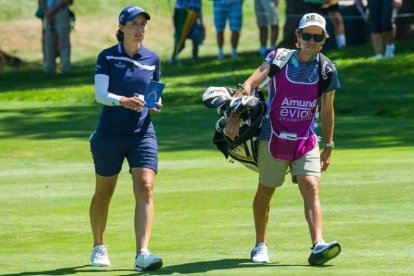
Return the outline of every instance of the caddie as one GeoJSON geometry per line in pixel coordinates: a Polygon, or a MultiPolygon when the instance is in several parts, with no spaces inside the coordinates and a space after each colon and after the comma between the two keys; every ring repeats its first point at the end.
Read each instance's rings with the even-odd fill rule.
{"type": "MultiPolygon", "coordinates": [[[[340,86],[335,66],[328,60],[321,63],[322,56],[320,52],[328,36],[325,19],[321,15],[314,13],[303,15],[295,32],[297,49],[290,55],[285,66],[272,75],[271,73],[275,61],[287,59],[283,52],[292,52],[286,49],[270,52],[263,63],[242,85],[241,94],[249,94],[268,78],[268,90],[267,105],[268,115],[261,128],[258,154],[259,182],[253,204],[253,208],[256,236],[255,245],[251,253],[251,261],[255,263],[269,263],[267,232],[267,225],[270,208],[270,202],[276,189],[282,186],[286,174],[290,172],[293,182],[297,183],[304,202],[304,214],[309,227],[311,242],[311,253],[308,259],[309,265],[321,265],[338,256],[341,251],[341,244],[337,241],[325,242],[322,235],[322,212],[319,193],[319,188],[321,173],[329,167],[334,146],[334,99],[335,91],[340,86]],[[320,110],[323,140],[321,153],[319,149],[319,141],[315,132],[316,118],[319,96],[321,100],[320,110]],[[323,85],[323,80],[329,80],[329,85],[323,85]]],[[[239,129],[239,119],[238,114],[234,113],[230,117],[224,130],[225,134],[232,139],[237,137],[239,129]]]]}

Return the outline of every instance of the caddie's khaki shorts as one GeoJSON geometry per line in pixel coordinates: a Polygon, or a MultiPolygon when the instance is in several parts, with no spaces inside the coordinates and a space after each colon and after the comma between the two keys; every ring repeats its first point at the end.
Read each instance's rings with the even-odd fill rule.
{"type": "Polygon", "coordinates": [[[297,183],[295,175],[310,175],[320,177],[321,174],[319,146],[317,146],[299,159],[293,161],[289,161],[277,159],[270,155],[268,148],[269,141],[261,140],[259,143],[258,157],[259,173],[259,182],[264,186],[273,188],[281,186],[284,182],[286,174],[290,171],[293,183],[297,183]]]}

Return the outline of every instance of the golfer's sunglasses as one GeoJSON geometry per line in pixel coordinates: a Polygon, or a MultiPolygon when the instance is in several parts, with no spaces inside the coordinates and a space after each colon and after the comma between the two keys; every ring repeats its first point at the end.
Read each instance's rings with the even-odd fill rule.
{"type": "Polygon", "coordinates": [[[325,39],[325,35],[323,34],[315,34],[305,33],[301,33],[301,38],[305,41],[309,41],[313,38],[314,41],[316,42],[320,42],[324,40],[325,39]]]}

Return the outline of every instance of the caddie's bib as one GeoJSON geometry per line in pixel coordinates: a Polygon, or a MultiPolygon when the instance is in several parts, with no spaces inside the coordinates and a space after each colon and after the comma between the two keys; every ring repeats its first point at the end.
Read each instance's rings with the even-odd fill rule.
{"type": "Polygon", "coordinates": [[[317,138],[314,132],[314,119],[317,108],[318,92],[319,84],[318,80],[312,83],[299,83],[291,81],[287,75],[287,67],[293,65],[289,64],[273,77],[271,82],[272,86],[277,84],[277,89],[271,100],[269,114],[272,131],[269,146],[269,152],[274,158],[291,161],[298,159],[314,148],[317,143],[317,138]]]}

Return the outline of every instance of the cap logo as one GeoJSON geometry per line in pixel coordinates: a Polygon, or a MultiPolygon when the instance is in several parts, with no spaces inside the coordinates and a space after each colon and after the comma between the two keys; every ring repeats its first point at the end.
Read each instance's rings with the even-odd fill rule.
{"type": "Polygon", "coordinates": [[[135,10],[139,10],[138,9],[137,7],[130,7],[132,8],[128,8],[127,11],[129,13],[135,10]]]}
{"type": "Polygon", "coordinates": [[[130,20],[137,15],[142,13],[146,19],[150,20],[150,17],[148,13],[144,12],[144,10],[137,6],[126,6],[121,12],[119,16],[119,21],[122,25],[123,24],[127,21],[130,20]]]}
{"type": "Polygon", "coordinates": [[[323,24],[323,20],[322,22],[321,18],[317,17],[316,15],[312,14],[313,15],[308,15],[306,18],[306,20],[307,22],[312,21],[316,21],[322,24],[323,24]]]}

